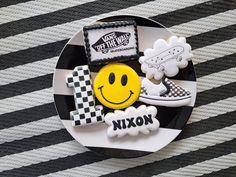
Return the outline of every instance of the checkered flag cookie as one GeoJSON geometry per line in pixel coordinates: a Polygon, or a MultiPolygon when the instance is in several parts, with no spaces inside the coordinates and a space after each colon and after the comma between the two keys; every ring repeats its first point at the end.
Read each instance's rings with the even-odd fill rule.
{"type": "Polygon", "coordinates": [[[76,110],[70,112],[70,116],[73,121],[72,124],[74,126],[81,126],[86,125],[103,122],[104,118],[104,113],[103,108],[101,105],[95,106],[94,96],[93,92],[92,87],[90,72],[87,64],[82,66],[79,66],[75,67],[72,73],[72,75],[69,75],[66,80],[67,86],[70,87],[74,88],[74,98],[75,102],[76,110]]]}

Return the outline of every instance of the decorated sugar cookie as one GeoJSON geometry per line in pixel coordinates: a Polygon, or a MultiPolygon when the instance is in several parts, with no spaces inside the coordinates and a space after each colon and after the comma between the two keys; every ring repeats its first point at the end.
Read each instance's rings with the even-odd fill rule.
{"type": "Polygon", "coordinates": [[[152,106],[145,107],[147,106],[143,105],[142,105],[137,108],[133,107],[128,107],[125,111],[115,110],[114,113],[110,113],[106,114],[105,118],[105,122],[109,125],[109,127],[107,131],[108,136],[111,137],[117,136],[118,137],[122,137],[127,134],[131,136],[137,136],[140,132],[144,134],[149,134],[151,130],[152,131],[157,130],[159,127],[159,121],[155,118],[157,113],[157,111],[156,107],[152,106]]]}
{"type": "Polygon", "coordinates": [[[110,108],[115,109],[120,109],[125,108],[133,104],[138,98],[140,93],[141,83],[140,79],[136,72],[130,67],[124,64],[118,63],[113,63],[115,64],[111,64],[107,65],[100,70],[97,75],[94,81],[94,91],[97,98],[102,104],[110,108]]]}
{"type": "Polygon", "coordinates": [[[82,145],[92,150],[106,155],[112,157],[127,158],[141,156],[157,151],[169,144],[181,131],[191,114],[196,98],[196,79],[192,61],[191,47],[186,42],[184,37],[177,37],[171,32],[160,24],[145,18],[134,16],[112,16],[84,26],[83,29],[77,32],[64,48],[59,58],[54,75],[53,87],[54,91],[54,98],[57,111],[63,124],[69,133],[82,145]]]}
{"type": "Polygon", "coordinates": [[[102,122],[104,117],[103,108],[101,105],[95,106],[95,104],[93,92],[91,84],[90,72],[88,67],[89,66],[85,65],[83,66],[79,66],[74,68],[74,70],[71,75],[68,76],[66,80],[67,86],[70,87],[74,88],[74,98],[75,102],[76,110],[70,112],[70,116],[73,121],[72,124],[74,126],[80,126],[98,123],[102,122]]]}
{"type": "Polygon", "coordinates": [[[145,77],[142,81],[141,93],[138,99],[142,102],[149,104],[162,106],[173,107],[177,107],[187,105],[191,100],[191,93],[183,88],[177,85],[172,81],[166,78],[159,84],[155,84],[146,78],[145,77]]]}
{"type": "Polygon", "coordinates": [[[138,39],[136,25],[135,21],[130,20],[128,21],[122,21],[112,22],[87,26],[85,26],[83,30],[84,32],[84,38],[88,60],[90,64],[95,64],[108,63],[112,61],[118,60],[122,61],[134,59],[137,59],[139,55],[138,46],[138,39]]]}
{"type": "Polygon", "coordinates": [[[159,80],[165,75],[169,77],[172,77],[178,74],[179,70],[179,68],[184,68],[188,65],[188,61],[192,59],[191,47],[190,45],[186,43],[186,39],[184,37],[180,37],[172,36],[167,41],[163,39],[159,39],[154,42],[153,48],[147,49],[145,49],[144,54],[144,56],[140,57],[139,61],[141,64],[142,73],[143,72],[145,73],[147,78],[150,79],[153,77],[158,80],[159,80]]]}

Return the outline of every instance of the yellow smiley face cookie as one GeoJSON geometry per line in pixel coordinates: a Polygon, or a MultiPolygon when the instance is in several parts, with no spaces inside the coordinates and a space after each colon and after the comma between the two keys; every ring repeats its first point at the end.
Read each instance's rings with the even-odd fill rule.
{"type": "Polygon", "coordinates": [[[136,72],[130,67],[124,64],[118,63],[114,63],[116,64],[109,64],[105,66],[101,69],[97,75],[94,80],[94,91],[97,98],[104,106],[114,109],[122,109],[127,107],[133,104],[138,98],[140,93],[141,83],[140,79],[136,72]]]}

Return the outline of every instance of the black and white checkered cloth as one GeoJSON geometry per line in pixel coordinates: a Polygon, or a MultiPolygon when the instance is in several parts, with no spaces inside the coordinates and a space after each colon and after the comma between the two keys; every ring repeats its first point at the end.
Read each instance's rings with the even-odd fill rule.
{"type": "Polygon", "coordinates": [[[76,110],[70,112],[70,116],[73,121],[72,125],[75,126],[81,126],[96,123],[102,122],[104,117],[103,108],[104,107],[100,106],[95,107],[94,95],[93,94],[91,78],[89,69],[87,65],[85,65],[81,66],[75,67],[73,73],[72,71],[72,75],[68,76],[66,81],[68,87],[73,87],[74,89],[74,98],[75,102],[76,110]]]}

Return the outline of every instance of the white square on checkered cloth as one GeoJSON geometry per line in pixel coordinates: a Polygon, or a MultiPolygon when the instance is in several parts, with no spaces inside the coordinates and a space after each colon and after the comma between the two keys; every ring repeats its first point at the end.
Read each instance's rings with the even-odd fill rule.
{"type": "Polygon", "coordinates": [[[89,70],[88,65],[82,65],[84,66],[79,66],[75,67],[71,75],[67,77],[66,82],[68,87],[73,87],[74,89],[74,98],[75,102],[76,110],[70,112],[70,116],[73,121],[72,124],[74,126],[80,126],[97,123],[103,122],[104,118],[103,106],[95,106],[94,96],[92,88],[92,84],[89,70]]]}

